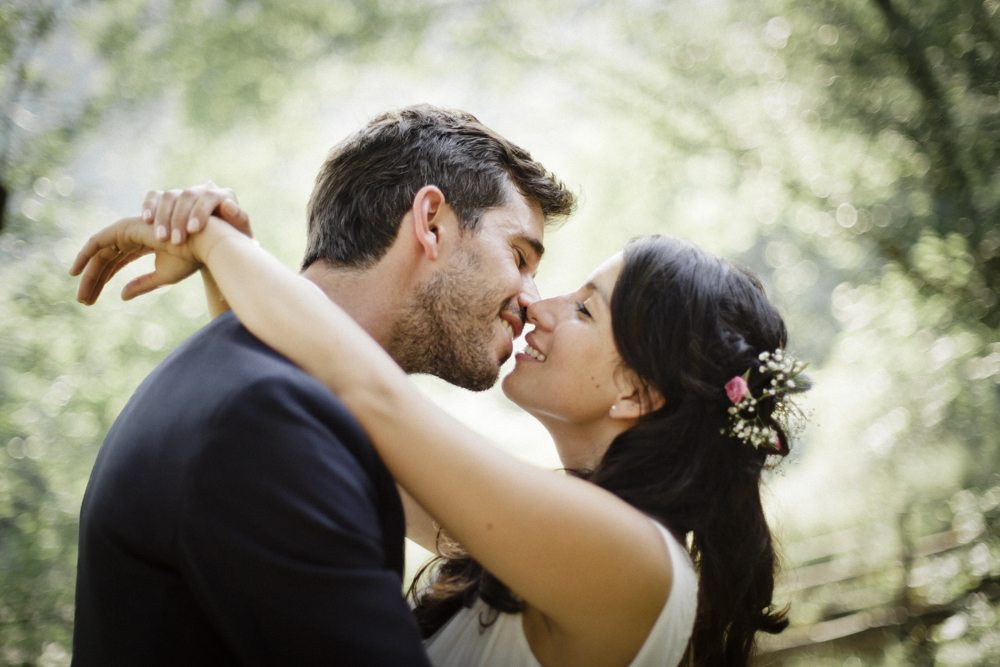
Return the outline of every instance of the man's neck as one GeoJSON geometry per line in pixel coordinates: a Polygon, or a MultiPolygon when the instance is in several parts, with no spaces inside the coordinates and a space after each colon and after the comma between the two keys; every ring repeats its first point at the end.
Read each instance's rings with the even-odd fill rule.
{"type": "Polygon", "coordinates": [[[384,348],[391,335],[404,294],[402,290],[387,288],[391,285],[400,285],[389,273],[388,267],[380,263],[373,267],[364,269],[337,267],[322,261],[317,261],[303,271],[301,275],[315,284],[356,321],[384,348]]]}

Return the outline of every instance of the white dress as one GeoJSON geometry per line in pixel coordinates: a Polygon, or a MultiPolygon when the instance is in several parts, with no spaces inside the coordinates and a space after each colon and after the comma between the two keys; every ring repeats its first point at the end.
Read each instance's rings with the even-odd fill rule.
{"type": "MultiPolygon", "coordinates": [[[[484,629],[480,624],[480,615],[486,618],[490,608],[481,600],[477,600],[471,608],[463,608],[424,643],[433,667],[542,667],[532,653],[523,630],[521,614],[500,613],[496,621],[484,629]]],[[[665,539],[672,563],[673,581],[668,598],[655,623],[637,655],[628,667],[674,667],[680,663],[693,629],[697,604],[697,577],[689,554],[665,528],[656,523],[665,539]]]]}

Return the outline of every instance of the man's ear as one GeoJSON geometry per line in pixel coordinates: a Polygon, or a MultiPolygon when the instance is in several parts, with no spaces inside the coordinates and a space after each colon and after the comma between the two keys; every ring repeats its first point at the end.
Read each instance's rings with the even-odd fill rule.
{"type": "Polygon", "coordinates": [[[442,219],[446,206],[446,200],[444,194],[436,185],[426,185],[419,190],[414,197],[411,209],[411,222],[414,238],[422,249],[422,253],[430,260],[436,260],[441,249],[442,233],[442,219]]]}
{"type": "Polygon", "coordinates": [[[610,417],[618,419],[637,419],[646,414],[657,410],[664,406],[666,402],[662,395],[655,388],[640,386],[633,389],[630,393],[624,392],[618,396],[609,413],[610,417]]]}

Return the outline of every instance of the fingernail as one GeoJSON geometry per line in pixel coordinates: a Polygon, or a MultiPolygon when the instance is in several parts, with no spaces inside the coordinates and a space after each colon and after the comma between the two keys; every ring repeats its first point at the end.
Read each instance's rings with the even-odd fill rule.
{"type": "Polygon", "coordinates": [[[163,241],[167,239],[168,235],[167,230],[165,226],[160,225],[156,227],[155,235],[158,240],[163,241]]]}
{"type": "Polygon", "coordinates": [[[199,221],[195,218],[191,218],[188,222],[187,227],[187,231],[193,233],[197,232],[199,228],[199,221]]]}
{"type": "Polygon", "coordinates": [[[143,220],[144,220],[148,221],[152,219],[152,211],[148,209],[144,209],[146,210],[143,210],[142,215],[143,220]]]}
{"type": "Polygon", "coordinates": [[[174,229],[171,235],[171,239],[172,243],[177,244],[181,244],[181,231],[178,229],[174,229]]]}

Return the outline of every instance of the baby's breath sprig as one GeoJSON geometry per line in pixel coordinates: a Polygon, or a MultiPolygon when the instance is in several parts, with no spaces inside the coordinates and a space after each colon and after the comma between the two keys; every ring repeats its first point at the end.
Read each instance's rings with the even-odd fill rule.
{"type": "Polygon", "coordinates": [[[779,347],[775,352],[762,352],[759,356],[758,373],[770,376],[770,383],[757,398],[750,392],[748,383],[750,368],[740,376],[734,376],[725,385],[727,396],[732,404],[728,409],[731,424],[729,429],[721,429],[720,433],[732,436],[758,449],[762,448],[769,453],[780,454],[787,452],[787,443],[783,443],[777,430],[764,422],[759,413],[758,402],[772,397],[775,402],[772,412],[772,419],[780,424],[785,433],[802,427],[804,420],[802,413],[790,402],[790,394],[806,388],[808,383],[803,382],[802,375],[807,366],[779,347]]]}

